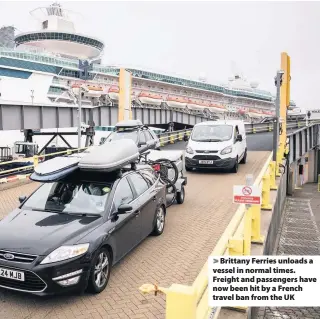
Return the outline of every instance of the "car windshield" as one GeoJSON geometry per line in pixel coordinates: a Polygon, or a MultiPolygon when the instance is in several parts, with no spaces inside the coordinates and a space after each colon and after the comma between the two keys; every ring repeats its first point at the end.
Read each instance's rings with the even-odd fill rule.
{"type": "Polygon", "coordinates": [[[191,138],[193,141],[204,142],[217,142],[230,140],[232,137],[233,130],[233,126],[229,125],[200,125],[195,127],[194,127],[191,138]]]}
{"type": "Polygon", "coordinates": [[[106,203],[110,195],[112,185],[108,184],[87,182],[79,182],[79,183],[60,181],[61,182],[45,183],[23,204],[22,208],[32,210],[48,211],[61,213],[78,214],[85,214],[102,215],[105,210],[106,203]]]}
{"type": "Polygon", "coordinates": [[[107,140],[108,142],[113,141],[124,139],[130,139],[134,141],[136,144],[138,141],[138,131],[134,131],[130,130],[131,131],[120,131],[111,133],[107,140]]]}

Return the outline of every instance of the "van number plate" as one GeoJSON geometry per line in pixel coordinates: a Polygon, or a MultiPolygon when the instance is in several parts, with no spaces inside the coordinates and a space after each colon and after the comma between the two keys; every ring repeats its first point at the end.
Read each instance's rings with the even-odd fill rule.
{"type": "Polygon", "coordinates": [[[213,164],[213,160],[199,160],[199,164],[213,164]]]}
{"type": "Polygon", "coordinates": [[[0,277],[11,279],[19,281],[25,281],[25,277],[23,272],[16,271],[8,269],[2,268],[0,268],[0,277]]]}

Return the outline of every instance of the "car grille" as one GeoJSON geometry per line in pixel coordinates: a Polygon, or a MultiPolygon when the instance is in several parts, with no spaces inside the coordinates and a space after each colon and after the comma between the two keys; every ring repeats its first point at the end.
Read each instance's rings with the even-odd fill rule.
{"type": "Polygon", "coordinates": [[[219,156],[213,155],[195,155],[193,158],[193,159],[198,160],[219,160],[220,158],[219,156]]]}
{"type": "Polygon", "coordinates": [[[30,271],[13,268],[5,267],[5,268],[14,270],[19,271],[23,271],[25,275],[25,281],[19,281],[6,278],[0,277],[0,286],[11,289],[28,292],[41,292],[45,290],[46,288],[46,284],[42,279],[32,272],[30,271]]]}
{"type": "Polygon", "coordinates": [[[211,154],[218,153],[218,151],[214,151],[202,150],[195,150],[196,153],[204,153],[211,154]]]}
{"type": "Polygon", "coordinates": [[[0,250],[0,260],[4,260],[9,261],[23,263],[32,263],[37,257],[38,256],[32,255],[19,253],[13,252],[8,251],[0,250]],[[12,255],[14,257],[10,259],[6,258],[5,257],[6,254],[12,255]]]}

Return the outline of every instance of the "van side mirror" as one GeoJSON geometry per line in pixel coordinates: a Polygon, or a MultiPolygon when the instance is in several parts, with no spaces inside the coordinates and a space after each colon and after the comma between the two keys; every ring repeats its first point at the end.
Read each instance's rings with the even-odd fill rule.
{"type": "Polygon", "coordinates": [[[186,133],[184,136],[184,141],[188,141],[189,139],[189,137],[186,133]]]}
{"type": "Polygon", "coordinates": [[[241,134],[238,134],[237,139],[236,137],[236,142],[240,141],[238,142],[241,142],[243,139],[241,134]]]}
{"type": "Polygon", "coordinates": [[[27,197],[25,196],[20,196],[19,198],[19,202],[22,203],[26,200],[27,197]]]}
{"type": "Polygon", "coordinates": [[[123,204],[121,205],[120,205],[118,209],[117,214],[124,214],[132,210],[134,208],[131,205],[127,204],[123,204]]]}

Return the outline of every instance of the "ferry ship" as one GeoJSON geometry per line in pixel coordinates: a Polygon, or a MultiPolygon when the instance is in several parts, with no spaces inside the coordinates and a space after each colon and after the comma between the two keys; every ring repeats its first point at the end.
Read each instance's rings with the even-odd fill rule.
{"type": "MultiPolygon", "coordinates": [[[[11,27],[4,27],[0,29],[0,103],[21,102],[69,105],[78,103],[74,92],[81,86],[85,91],[82,103],[88,105],[116,105],[119,97],[119,67],[102,65],[101,60],[105,44],[97,38],[77,33],[71,16],[72,12],[64,9],[57,2],[47,7],[41,7],[34,10],[30,13],[39,20],[39,31],[26,32],[15,35],[15,29],[11,27]],[[80,75],[79,60],[86,60],[92,62],[92,80],[82,81],[80,75]]],[[[194,113],[208,111],[220,118],[241,118],[246,121],[254,122],[266,117],[274,116],[274,98],[269,91],[259,89],[256,82],[249,83],[238,74],[234,75],[226,85],[208,84],[203,77],[197,81],[138,69],[129,69],[132,74],[132,99],[133,107],[164,108],[184,110],[185,112],[194,113]]]]}

